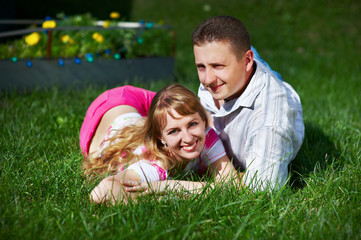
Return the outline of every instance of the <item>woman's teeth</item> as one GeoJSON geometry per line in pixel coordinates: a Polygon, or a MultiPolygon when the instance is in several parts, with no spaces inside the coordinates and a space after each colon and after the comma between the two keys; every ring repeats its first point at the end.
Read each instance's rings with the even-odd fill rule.
{"type": "Polygon", "coordinates": [[[193,145],[189,146],[183,146],[182,148],[186,151],[191,151],[195,149],[197,142],[197,140],[193,145]]]}

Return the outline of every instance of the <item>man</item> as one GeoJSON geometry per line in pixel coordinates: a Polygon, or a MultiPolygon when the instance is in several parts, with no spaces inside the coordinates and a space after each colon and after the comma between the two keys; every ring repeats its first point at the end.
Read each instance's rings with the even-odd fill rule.
{"type": "Polygon", "coordinates": [[[250,38],[247,29],[241,21],[235,18],[227,16],[218,16],[206,20],[193,32],[192,39],[194,50],[195,62],[201,84],[198,92],[201,102],[211,115],[214,127],[224,143],[228,157],[232,160],[235,167],[245,172],[243,176],[243,182],[252,189],[274,189],[284,185],[287,179],[289,163],[293,160],[302,144],[304,136],[304,128],[301,103],[298,95],[290,85],[280,79],[280,75],[271,70],[266,62],[255,60],[254,53],[251,48],[250,38]]]}

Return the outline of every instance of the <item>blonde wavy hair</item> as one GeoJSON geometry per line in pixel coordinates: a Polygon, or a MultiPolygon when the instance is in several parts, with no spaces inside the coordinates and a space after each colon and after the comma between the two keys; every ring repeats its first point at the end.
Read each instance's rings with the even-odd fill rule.
{"type": "Polygon", "coordinates": [[[208,126],[208,122],[207,115],[198,98],[190,89],[178,84],[175,84],[165,87],[156,94],[151,103],[148,116],[145,120],[140,121],[135,124],[130,125],[118,131],[112,138],[108,140],[110,144],[103,150],[99,156],[93,157],[89,154],[83,163],[84,174],[89,177],[104,174],[116,174],[122,166],[136,162],[142,159],[154,160],[161,161],[163,166],[168,170],[172,169],[182,163],[182,159],[170,151],[160,140],[162,131],[167,124],[166,119],[167,114],[173,117],[171,110],[173,109],[180,115],[184,116],[191,115],[198,112],[202,120],[205,121],[205,126],[208,126]],[[143,144],[148,150],[139,155],[134,154],[134,150],[143,144]]]}

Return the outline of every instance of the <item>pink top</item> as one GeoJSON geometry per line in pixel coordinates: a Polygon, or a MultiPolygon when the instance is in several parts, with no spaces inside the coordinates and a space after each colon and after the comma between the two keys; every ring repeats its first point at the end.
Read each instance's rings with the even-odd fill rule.
{"type": "Polygon", "coordinates": [[[128,85],[124,86],[111,89],[106,91],[97,97],[91,104],[88,109],[80,131],[79,137],[80,141],[80,146],[82,150],[83,155],[86,157],[89,152],[89,145],[92,138],[101,119],[106,112],[110,109],[117,106],[122,105],[128,105],[136,108],[143,117],[148,115],[150,105],[152,100],[156,93],[151,91],[140,88],[135,87],[128,85]]]}

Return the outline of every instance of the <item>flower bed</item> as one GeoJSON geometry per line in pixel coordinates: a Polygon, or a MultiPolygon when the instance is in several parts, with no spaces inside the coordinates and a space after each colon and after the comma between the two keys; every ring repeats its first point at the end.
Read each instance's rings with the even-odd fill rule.
{"type": "Polygon", "coordinates": [[[110,15],[112,20],[99,21],[87,14],[68,17],[63,16],[57,20],[47,20],[42,23],[42,27],[33,26],[27,29],[4,33],[0,33],[0,37],[12,34],[22,34],[23,38],[0,45],[0,68],[1,78],[0,89],[46,87],[57,85],[65,86],[74,84],[80,86],[87,83],[106,84],[118,84],[135,79],[142,81],[152,80],[172,77],[174,65],[173,53],[174,45],[173,33],[169,27],[162,24],[155,24],[151,22],[126,22],[118,21],[118,14],[114,12],[110,15]]]}

